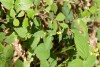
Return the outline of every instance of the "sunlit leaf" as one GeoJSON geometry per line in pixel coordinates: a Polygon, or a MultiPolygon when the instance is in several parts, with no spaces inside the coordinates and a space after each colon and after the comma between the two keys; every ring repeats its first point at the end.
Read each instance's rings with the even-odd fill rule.
{"type": "Polygon", "coordinates": [[[10,12],[10,16],[14,18],[15,18],[16,13],[15,13],[14,9],[11,9],[10,12]]]}
{"type": "Polygon", "coordinates": [[[4,47],[1,43],[0,46],[0,55],[3,53],[4,47]]]}
{"type": "Polygon", "coordinates": [[[18,59],[15,64],[14,67],[24,67],[23,64],[23,62],[22,61],[18,59]]]}
{"type": "Polygon", "coordinates": [[[52,36],[48,36],[44,41],[44,43],[46,47],[46,49],[51,49],[52,47],[52,43],[53,37],[52,36]]]}
{"type": "Polygon", "coordinates": [[[53,61],[50,65],[50,67],[56,67],[57,65],[57,60],[53,61]]]}
{"type": "Polygon", "coordinates": [[[54,18],[54,13],[53,12],[49,12],[50,19],[53,20],[54,18]]]}
{"type": "Polygon", "coordinates": [[[0,32],[0,41],[1,43],[4,39],[6,34],[2,32],[0,32]]]}
{"type": "Polygon", "coordinates": [[[97,43],[97,46],[99,50],[100,48],[100,43],[97,43]]]}
{"type": "Polygon", "coordinates": [[[83,63],[81,59],[75,59],[71,61],[68,65],[68,67],[83,67],[83,63]]]}
{"type": "Polygon", "coordinates": [[[41,5],[40,4],[40,0],[34,0],[34,4],[37,6],[41,5]]]}
{"type": "Polygon", "coordinates": [[[18,15],[17,17],[23,17],[25,12],[23,11],[21,11],[18,15]]]}
{"type": "Polygon", "coordinates": [[[56,35],[56,31],[54,30],[47,30],[47,31],[50,36],[55,35],[56,35]]]}
{"type": "Polygon", "coordinates": [[[58,29],[58,25],[56,21],[54,19],[53,26],[54,31],[57,31],[58,29]]]}
{"type": "Polygon", "coordinates": [[[14,0],[0,0],[0,1],[4,6],[5,8],[10,10],[14,5],[14,0]]]}
{"type": "Polygon", "coordinates": [[[12,33],[12,34],[8,36],[5,40],[6,43],[11,44],[13,41],[14,43],[14,41],[16,37],[15,33],[12,33]]]}
{"type": "Polygon", "coordinates": [[[40,67],[49,67],[49,62],[46,60],[41,60],[40,63],[40,67]]]}
{"type": "Polygon", "coordinates": [[[66,18],[65,17],[63,13],[59,13],[56,17],[56,20],[61,21],[62,21],[66,18]]]}
{"type": "Polygon", "coordinates": [[[23,25],[22,26],[26,28],[29,26],[28,18],[24,18],[23,23],[23,25]]]}
{"type": "Polygon", "coordinates": [[[39,26],[40,25],[38,20],[35,16],[34,21],[35,26],[39,26]]]}
{"type": "Polygon", "coordinates": [[[14,28],[14,29],[18,35],[22,38],[26,37],[27,33],[27,29],[22,27],[18,27],[20,28],[14,28]]]}
{"type": "Polygon", "coordinates": [[[88,10],[93,14],[96,12],[97,8],[96,6],[93,6],[88,10]]]}
{"type": "Polygon", "coordinates": [[[70,11],[70,10],[67,6],[63,6],[65,7],[62,7],[62,10],[65,16],[67,17],[70,11]]]}
{"type": "Polygon", "coordinates": [[[35,37],[39,37],[37,36],[41,37],[45,37],[46,36],[46,32],[42,31],[38,31],[32,35],[35,37]]]}
{"type": "Polygon", "coordinates": [[[15,8],[17,12],[21,10],[28,10],[32,5],[33,1],[31,0],[16,0],[15,3],[15,8]]]}
{"type": "Polygon", "coordinates": [[[65,21],[68,22],[68,18],[70,10],[67,6],[63,6],[65,7],[62,7],[62,11],[65,16],[65,21]]]}
{"type": "Polygon", "coordinates": [[[30,62],[29,61],[25,61],[24,60],[23,67],[30,67],[30,62]]]}
{"type": "Polygon", "coordinates": [[[50,50],[48,48],[47,50],[45,46],[42,42],[42,44],[39,44],[37,48],[35,49],[35,53],[37,57],[41,60],[45,60],[49,58],[50,54],[50,50]]]}
{"type": "Polygon", "coordinates": [[[100,0],[93,0],[96,4],[97,7],[100,7],[100,0]]]}
{"type": "Polygon", "coordinates": [[[31,45],[31,48],[34,49],[36,48],[40,40],[40,37],[35,37],[31,45]]]}
{"type": "Polygon", "coordinates": [[[32,19],[34,16],[35,12],[36,11],[32,9],[28,9],[27,12],[28,17],[32,19]]]}
{"type": "Polygon", "coordinates": [[[14,26],[19,26],[20,23],[18,19],[14,18],[13,23],[14,26]]]}
{"type": "Polygon", "coordinates": [[[100,26],[98,29],[97,36],[97,37],[100,42],[100,26]]]}
{"type": "Polygon", "coordinates": [[[50,12],[51,8],[51,6],[48,6],[48,8],[47,6],[45,10],[48,12],[50,12]]]}
{"type": "Polygon", "coordinates": [[[56,13],[58,8],[57,4],[53,3],[51,7],[52,7],[51,10],[55,12],[53,13],[56,13]]]}
{"type": "Polygon", "coordinates": [[[84,38],[86,37],[82,36],[82,34],[77,30],[73,30],[74,34],[74,38],[77,51],[80,56],[84,59],[86,59],[89,55],[89,46],[88,41],[84,38]]]}
{"type": "Polygon", "coordinates": [[[73,13],[74,12],[70,11],[68,16],[68,20],[71,21],[73,21],[73,13]]]}
{"type": "Polygon", "coordinates": [[[65,29],[66,28],[68,28],[68,25],[65,23],[60,23],[60,26],[65,29]]]}
{"type": "Polygon", "coordinates": [[[91,55],[89,56],[88,57],[84,62],[83,60],[83,67],[93,67],[96,61],[96,56],[92,55],[91,55]]]}
{"type": "Polygon", "coordinates": [[[82,17],[85,17],[90,16],[90,12],[87,10],[86,10],[82,13],[82,17]]]}
{"type": "Polygon", "coordinates": [[[54,0],[45,0],[47,4],[48,5],[52,5],[53,1],[54,0]]]}
{"type": "Polygon", "coordinates": [[[62,34],[59,34],[59,43],[62,39],[62,34]]]}
{"type": "Polygon", "coordinates": [[[6,59],[11,59],[13,56],[14,51],[12,46],[11,45],[7,45],[4,49],[4,53],[3,54],[6,59]]]}
{"type": "Polygon", "coordinates": [[[52,22],[51,24],[50,20],[48,20],[48,27],[52,29],[52,22]]]}
{"type": "Polygon", "coordinates": [[[73,21],[75,22],[71,25],[73,25],[73,29],[74,28],[81,31],[83,36],[86,38],[87,41],[89,39],[88,30],[87,24],[85,20],[86,19],[84,19],[79,18],[73,21]]]}

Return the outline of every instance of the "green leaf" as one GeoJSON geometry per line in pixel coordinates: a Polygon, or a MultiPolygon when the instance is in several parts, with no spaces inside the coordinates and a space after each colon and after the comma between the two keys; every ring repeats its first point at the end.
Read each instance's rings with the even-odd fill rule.
{"type": "Polygon", "coordinates": [[[23,23],[23,25],[22,26],[26,28],[29,26],[28,18],[24,18],[23,23]]]}
{"type": "Polygon", "coordinates": [[[48,6],[44,9],[49,13],[51,9],[51,6],[48,6]]]}
{"type": "Polygon", "coordinates": [[[100,28],[99,26],[97,33],[97,37],[100,42],[100,28]]]}
{"type": "Polygon", "coordinates": [[[32,50],[36,48],[40,40],[40,37],[35,37],[31,45],[32,50]]]}
{"type": "Polygon", "coordinates": [[[35,16],[34,21],[35,26],[39,26],[40,25],[38,20],[35,16]]]}
{"type": "MultiPolygon", "coordinates": [[[[63,6],[65,7],[69,7],[67,8],[71,9],[71,5],[69,0],[67,1],[65,1],[63,6]]],[[[76,1],[77,0],[73,0],[75,1],[76,1]]],[[[79,1],[78,0],[78,2],[79,2],[79,1]]],[[[77,2],[75,2],[75,3],[76,3],[77,2]]]]}
{"type": "Polygon", "coordinates": [[[53,20],[54,18],[54,13],[53,12],[49,12],[50,19],[53,20]]]}
{"type": "Polygon", "coordinates": [[[41,5],[40,4],[40,0],[34,0],[34,4],[37,6],[41,5]]]}
{"type": "Polygon", "coordinates": [[[15,33],[12,33],[12,34],[8,36],[5,40],[6,43],[11,44],[13,41],[14,43],[14,41],[16,37],[15,33]]]}
{"type": "Polygon", "coordinates": [[[0,1],[6,9],[10,10],[14,5],[14,0],[0,0],[0,1]]]}
{"type": "Polygon", "coordinates": [[[90,16],[90,12],[88,10],[84,10],[86,11],[82,12],[82,17],[85,17],[90,16]]]}
{"type": "Polygon", "coordinates": [[[2,32],[0,32],[0,44],[5,38],[5,36],[6,34],[2,32]]]}
{"type": "Polygon", "coordinates": [[[9,59],[10,56],[12,59],[14,51],[12,46],[11,45],[7,45],[4,49],[4,56],[9,59]]]}
{"type": "Polygon", "coordinates": [[[27,34],[27,29],[22,27],[18,27],[20,28],[14,28],[15,32],[22,38],[25,38],[27,34]]]}
{"type": "Polygon", "coordinates": [[[84,18],[79,18],[73,21],[75,22],[72,24],[74,26],[72,27],[78,30],[81,30],[82,34],[86,39],[87,41],[89,38],[88,31],[87,22],[86,24],[87,20],[86,22],[84,18]]]}
{"type": "Polygon", "coordinates": [[[62,21],[66,18],[65,17],[63,13],[59,13],[56,18],[57,21],[62,21]]]}
{"type": "Polygon", "coordinates": [[[30,62],[29,61],[25,61],[24,60],[23,67],[30,67],[30,62]]]}
{"type": "Polygon", "coordinates": [[[97,11],[97,7],[95,6],[93,6],[88,10],[93,14],[97,11]]]}
{"type": "Polygon", "coordinates": [[[97,48],[100,49],[100,43],[97,43],[97,48]]]}
{"type": "Polygon", "coordinates": [[[57,65],[57,60],[53,61],[50,65],[50,67],[56,67],[57,65]]]}
{"type": "Polygon", "coordinates": [[[96,20],[99,20],[100,16],[100,11],[96,12],[97,15],[95,16],[96,20]]]}
{"type": "Polygon", "coordinates": [[[47,5],[52,5],[53,1],[54,0],[45,0],[47,5]]]}
{"type": "Polygon", "coordinates": [[[24,67],[23,64],[23,62],[22,61],[18,59],[14,66],[15,67],[24,67]]]}
{"type": "Polygon", "coordinates": [[[65,21],[68,22],[68,18],[70,11],[70,10],[67,6],[63,6],[65,7],[62,7],[62,11],[65,16],[65,21]]]}
{"type": "Polygon", "coordinates": [[[58,10],[57,4],[54,3],[50,6],[52,7],[51,10],[54,11],[55,15],[57,11],[57,8],[58,10]]]}
{"type": "Polygon", "coordinates": [[[8,14],[6,14],[6,21],[9,22],[10,22],[11,18],[10,20],[11,16],[8,14]]]}
{"type": "Polygon", "coordinates": [[[14,9],[11,9],[10,12],[10,16],[13,18],[15,18],[16,13],[15,13],[14,9]]]}
{"type": "Polygon", "coordinates": [[[46,36],[46,32],[42,31],[38,31],[32,35],[35,37],[41,37],[41,38],[46,36]]]}
{"type": "Polygon", "coordinates": [[[93,0],[96,4],[96,6],[100,8],[100,0],[93,0]]]}
{"type": "Polygon", "coordinates": [[[68,26],[66,23],[60,23],[60,26],[65,29],[69,27],[68,26]]]}
{"type": "Polygon", "coordinates": [[[2,16],[2,11],[0,9],[0,16],[2,16]]]}
{"type": "Polygon", "coordinates": [[[41,60],[40,63],[40,67],[49,67],[49,62],[46,60],[41,60]]]}
{"type": "Polygon", "coordinates": [[[18,15],[17,17],[23,17],[25,13],[24,11],[21,11],[18,15]]]}
{"type": "Polygon", "coordinates": [[[51,30],[52,28],[52,23],[49,19],[48,21],[48,26],[51,30]]]}
{"type": "Polygon", "coordinates": [[[0,46],[0,55],[3,53],[4,47],[1,43],[0,46]]]}
{"type": "Polygon", "coordinates": [[[62,39],[62,34],[59,34],[59,43],[62,39]]]}
{"type": "Polygon", "coordinates": [[[83,67],[83,63],[81,59],[76,59],[72,60],[69,64],[68,62],[68,67],[83,67]]]}
{"type": "Polygon", "coordinates": [[[9,66],[4,58],[3,59],[2,61],[0,58],[0,67],[9,67],[9,66]]]}
{"type": "Polygon", "coordinates": [[[33,1],[31,0],[16,0],[15,3],[15,8],[17,12],[21,10],[28,10],[32,5],[33,1]]]}
{"type": "Polygon", "coordinates": [[[83,67],[93,67],[96,61],[96,56],[92,55],[91,55],[84,61],[83,62],[83,67]]]}
{"type": "Polygon", "coordinates": [[[32,9],[28,9],[27,12],[28,17],[32,19],[34,17],[35,11],[32,9]]]}
{"type": "Polygon", "coordinates": [[[51,53],[51,55],[48,60],[49,64],[50,62],[50,67],[52,67],[52,63],[56,61],[57,64],[57,56],[56,55],[51,53]]]}
{"type": "Polygon", "coordinates": [[[69,13],[68,18],[69,21],[73,21],[73,14],[72,9],[69,13]]]}
{"type": "Polygon", "coordinates": [[[62,10],[65,16],[67,17],[70,11],[70,10],[67,6],[63,6],[65,7],[62,7],[62,10]]]}
{"type": "Polygon", "coordinates": [[[19,26],[20,23],[18,19],[14,18],[13,23],[14,26],[19,26]]]}
{"type": "Polygon", "coordinates": [[[45,46],[42,42],[41,45],[40,43],[36,49],[35,48],[35,53],[37,57],[41,60],[45,60],[49,58],[50,54],[50,50],[48,48],[47,50],[45,46]]]}
{"type": "Polygon", "coordinates": [[[52,30],[47,30],[47,31],[50,37],[51,36],[56,35],[56,31],[52,30]]]}
{"type": "Polygon", "coordinates": [[[52,36],[48,36],[44,41],[44,43],[46,47],[46,49],[51,49],[53,44],[52,43],[53,37],[52,36]]]}
{"type": "Polygon", "coordinates": [[[82,37],[82,35],[79,31],[74,29],[73,31],[74,33],[74,39],[77,51],[80,56],[84,59],[86,59],[89,55],[89,46],[88,42],[85,38],[83,35],[82,37]]]}
{"type": "Polygon", "coordinates": [[[58,25],[56,21],[54,19],[53,24],[53,30],[56,31],[58,30],[58,25]]]}

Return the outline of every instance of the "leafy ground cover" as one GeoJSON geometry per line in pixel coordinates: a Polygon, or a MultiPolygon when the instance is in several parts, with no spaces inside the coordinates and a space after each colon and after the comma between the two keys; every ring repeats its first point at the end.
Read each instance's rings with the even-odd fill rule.
{"type": "Polygon", "coordinates": [[[0,0],[0,67],[100,67],[100,0],[0,0]]]}

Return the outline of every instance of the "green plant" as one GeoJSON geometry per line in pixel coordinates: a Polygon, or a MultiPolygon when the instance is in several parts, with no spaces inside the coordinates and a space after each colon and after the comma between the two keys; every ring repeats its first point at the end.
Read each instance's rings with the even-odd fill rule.
{"type": "Polygon", "coordinates": [[[100,1],[98,0],[72,0],[0,0],[0,48],[0,67],[10,67],[8,66],[15,67],[76,67],[91,67],[95,66],[99,67],[100,62],[95,62],[100,60],[99,54],[100,52],[100,24],[99,20],[100,16],[100,4],[99,6],[100,1]]]}

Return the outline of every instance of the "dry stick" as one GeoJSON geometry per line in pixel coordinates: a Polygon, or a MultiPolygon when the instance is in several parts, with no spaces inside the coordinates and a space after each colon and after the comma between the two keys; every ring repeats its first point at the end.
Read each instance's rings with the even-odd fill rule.
{"type": "Polygon", "coordinates": [[[15,40],[12,44],[13,47],[15,51],[14,54],[13,58],[13,62],[11,66],[11,67],[15,64],[19,57],[22,57],[25,62],[26,58],[22,56],[25,54],[23,54],[23,50],[20,43],[19,42],[19,41],[16,37],[15,40]]]}
{"type": "Polygon", "coordinates": [[[93,22],[92,26],[92,30],[93,30],[90,34],[89,42],[91,47],[95,49],[97,44],[97,37],[96,39],[97,28],[94,24],[93,22]]]}

